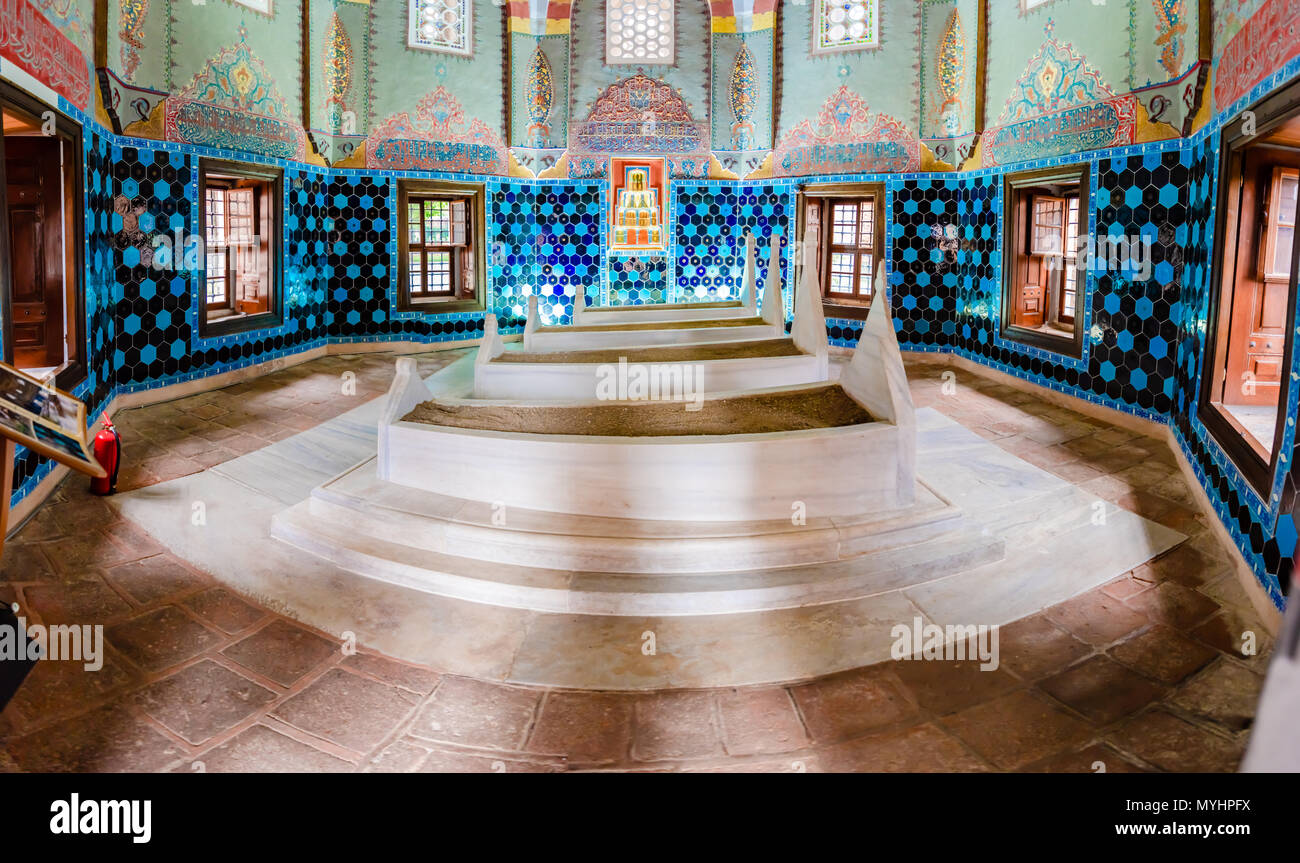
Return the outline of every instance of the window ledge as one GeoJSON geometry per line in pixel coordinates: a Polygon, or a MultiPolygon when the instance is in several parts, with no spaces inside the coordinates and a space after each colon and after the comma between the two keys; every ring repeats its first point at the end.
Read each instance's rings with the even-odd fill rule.
{"type": "Polygon", "coordinates": [[[204,322],[200,327],[200,337],[205,338],[217,337],[248,332],[255,330],[269,329],[279,327],[283,322],[281,316],[273,312],[241,316],[227,316],[204,322]]]}
{"type": "Polygon", "coordinates": [[[433,315],[459,313],[485,310],[485,304],[479,299],[413,301],[409,300],[399,303],[398,311],[433,315]]]}

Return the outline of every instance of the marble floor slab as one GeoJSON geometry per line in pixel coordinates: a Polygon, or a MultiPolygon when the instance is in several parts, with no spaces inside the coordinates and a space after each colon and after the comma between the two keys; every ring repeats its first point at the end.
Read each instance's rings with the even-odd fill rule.
{"type": "MultiPolygon", "coordinates": [[[[539,613],[465,602],[410,590],[356,575],[270,537],[271,516],[308,497],[313,486],[373,454],[377,399],[317,428],[216,468],[109,498],[110,503],[175,553],[239,593],[340,638],[353,632],[359,643],[395,657],[457,673],[496,680],[589,689],[651,689],[741,685],[804,679],[889,659],[892,626],[919,618],[937,623],[1000,624],[1024,617],[1108,582],[1181,541],[1184,535],[1108,503],[988,442],[932,409],[918,410],[918,472],[941,493],[967,510],[971,530],[1005,534],[1009,541],[1007,559],[860,600],[755,613],[685,617],[619,617],[539,613]]],[[[472,377],[472,354],[428,379],[437,392],[458,392],[472,377]]]]}

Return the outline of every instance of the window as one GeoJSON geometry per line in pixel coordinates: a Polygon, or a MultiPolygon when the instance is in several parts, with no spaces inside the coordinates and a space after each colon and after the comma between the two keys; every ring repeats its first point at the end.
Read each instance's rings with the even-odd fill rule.
{"type": "Polygon", "coordinates": [[[400,285],[399,306],[406,310],[427,310],[436,303],[438,312],[481,307],[484,278],[483,239],[483,189],[481,185],[404,181],[399,181],[399,271],[400,285]]]}
{"type": "Polygon", "coordinates": [[[1087,217],[1081,198],[1087,186],[1086,166],[1014,174],[1006,178],[1004,228],[1004,277],[1002,311],[1002,335],[1012,340],[1077,357],[1082,352],[1082,320],[1077,314],[1081,284],[1080,235],[1088,230],[1081,220],[1087,217]]]}
{"type": "Polygon", "coordinates": [[[278,170],[212,160],[200,160],[201,233],[204,243],[203,313],[200,330],[206,336],[276,326],[281,321],[278,293],[282,175],[278,170]]]}
{"type": "Polygon", "coordinates": [[[408,46],[412,48],[470,56],[473,52],[471,0],[408,0],[408,46]]]}
{"type": "Polygon", "coordinates": [[[813,53],[854,50],[878,47],[880,43],[878,0],[855,0],[849,3],[838,0],[817,0],[813,37],[813,53]]]}
{"type": "Polygon", "coordinates": [[[871,301],[883,242],[883,187],[878,184],[808,185],[801,193],[799,236],[804,238],[812,227],[819,267],[818,280],[828,312],[843,317],[863,317],[871,301]]]}
{"type": "Polygon", "coordinates": [[[0,82],[0,114],[3,118],[3,135],[0,139],[0,185],[6,192],[0,212],[0,318],[3,322],[3,360],[33,376],[68,392],[86,378],[86,319],[83,283],[83,180],[81,132],[77,125],[24,92],[0,82]],[[46,125],[47,117],[54,117],[52,127],[46,125]]]}
{"type": "Polygon", "coordinates": [[[1295,243],[1300,177],[1300,85],[1292,85],[1252,108],[1257,118],[1254,136],[1245,134],[1240,123],[1227,124],[1221,134],[1219,185],[1205,361],[1197,416],[1261,497],[1269,500],[1287,413],[1279,408],[1288,402],[1300,246],[1295,243]]]}
{"type": "Polygon", "coordinates": [[[606,65],[633,64],[649,64],[670,65],[674,64],[674,0],[606,0],[606,65]]]}

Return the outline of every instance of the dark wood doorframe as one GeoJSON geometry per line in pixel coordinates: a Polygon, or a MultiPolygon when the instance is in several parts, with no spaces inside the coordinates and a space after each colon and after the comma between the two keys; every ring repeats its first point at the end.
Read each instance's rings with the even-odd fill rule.
{"type": "Polygon", "coordinates": [[[6,214],[9,220],[12,284],[17,293],[11,292],[12,325],[7,329],[5,352],[21,367],[62,366],[69,351],[66,336],[66,276],[63,172],[62,167],[64,140],[57,136],[23,135],[6,142],[6,214]],[[15,242],[15,236],[26,234],[31,248],[15,242]]]}
{"type": "MultiPolygon", "coordinates": [[[[1241,434],[1242,428],[1216,406],[1216,382],[1222,384],[1218,369],[1225,368],[1231,310],[1225,312],[1225,300],[1230,299],[1242,241],[1236,235],[1242,204],[1244,153],[1248,147],[1300,114],[1300,82],[1294,82],[1250,107],[1257,120],[1249,135],[1240,121],[1225,124],[1220,133],[1217,193],[1214,216],[1214,242],[1209,283],[1208,316],[1204,353],[1199,371],[1197,416],[1253,489],[1265,500],[1270,497],[1286,420],[1286,411],[1279,409],[1271,454],[1266,458],[1241,434]]],[[[1287,404],[1291,384],[1289,375],[1295,343],[1289,322],[1295,321],[1297,277],[1300,266],[1300,241],[1292,249],[1292,269],[1287,291],[1288,299],[1285,319],[1288,324],[1283,352],[1279,405],[1287,404]]]]}
{"type": "MultiPolygon", "coordinates": [[[[69,393],[87,377],[87,344],[85,316],[84,203],[84,165],[82,155],[82,131],[79,125],[50,106],[6,81],[0,81],[0,107],[11,109],[42,122],[47,111],[54,117],[54,133],[64,141],[63,173],[71,179],[70,211],[60,221],[67,251],[68,279],[63,286],[63,296],[72,300],[70,305],[65,302],[64,313],[68,333],[69,359],[55,377],[55,386],[69,393]]],[[[13,272],[9,244],[10,227],[8,217],[3,136],[0,135],[0,267],[0,342],[4,347],[4,361],[12,363],[13,320],[12,295],[13,272]]],[[[66,184],[61,191],[66,195],[69,188],[66,184]]]]}

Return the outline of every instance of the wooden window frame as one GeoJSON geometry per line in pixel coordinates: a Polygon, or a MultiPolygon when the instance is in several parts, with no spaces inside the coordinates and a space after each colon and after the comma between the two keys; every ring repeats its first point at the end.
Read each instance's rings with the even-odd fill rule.
{"type": "Polygon", "coordinates": [[[200,338],[208,338],[277,327],[283,323],[283,275],[282,242],[284,197],[282,169],[223,160],[200,158],[198,168],[198,195],[197,232],[203,244],[202,269],[199,280],[198,317],[200,338]],[[208,281],[208,237],[207,192],[209,187],[224,188],[228,177],[252,180],[259,183],[258,193],[254,195],[254,218],[253,233],[262,243],[257,252],[265,257],[264,276],[268,300],[268,311],[210,319],[209,312],[218,308],[233,308],[231,258],[226,254],[226,303],[207,303],[208,281]]]}
{"type": "MultiPolygon", "coordinates": [[[[1034,225],[1033,200],[1028,201],[1023,218],[1016,214],[1024,194],[1035,195],[1034,189],[1067,184],[1078,184],[1079,236],[1088,231],[1084,221],[1091,208],[1089,164],[1084,162],[1072,165],[1006,174],[1003,179],[1003,233],[1002,240],[1003,270],[1000,305],[1000,336],[1006,340],[1076,359],[1083,357],[1083,315],[1079,314],[1080,305],[1087,302],[1087,273],[1080,265],[1077,254],[1066,254],[1069,250],[1062,248],[1062,273],[1054,301],[1058,308],[1062,307],[1066,288],[1066,265],[1074,272],[1075,312],[1071,317],[1056,313],[1059,321],[1072,327],[1071,332],[1058,335],[1014,324],[1014,301],[1018,288],[1015,282],[1018,272],[1017,264],[1022,255],[1034,255],[1030,241],[1034,225]]],[[[1067,243],[1069,199],[1077,196],[1069,194],[1052,194],[1066,202],[1061,233],[1063,248],[1067,243]]]]}
{"type": "Polygon", "coordinates": [[[486,276],[485,231],[485,187],[479,184],[399,179],[397,194],[398,257],[396,271],[398,280],[396,293],[398,311],[412,311],[442,314],[485,309],[486,276]],[[411,251],[408,206],[412,199],[464,199],[469,223],[466,233],[466,247],[458,249],[452,263],[454,292],[448,295],[436,294],[413,294],[410,290],[410,273],[409,256],[411,251]],[[472,276],[468,284],[462,282],[463,258],[466,254],[471,256],[469,263],[472,269],[472,276]]]}
{"type": "MultiPolygon", "coordinates": [[[[1225,355],[1231,322],[1231,300],[1235,292],[1224,285],[1235,286],[1237,259],[1243,245],[1235,239],[1241,220],[1241,198],[1244,182],[1236,178],[1243,173],[1244,156],[1251,143],[1300,114],[1300,82],[1294,82],[1249,108],[1257,119],[1249,135],[1240,121],[1225,124],[1220,133],[1218,176],[1213,249],[1209,287],[1205,350],[1201,365],[1197,417],[1246,480],[1264,500],[1270,499],[1287,417],[1294,338],[1293,327],[1285,328],[1277,417],[1271,453],[1266,458],[1251,441],[1243,427],[1217,406],[1214,390],[1224,384],[1218,374],[1218,364],[1225,355]]],[[[1293,244],[1286,322],[1296,320],[1297,269],[1300,265],[1300,241],[1293,244]]]]}
{"type": "MultiPolygon", "coordinates": [[[[881,266],[885,265],[884,207],[885,187],[883,183],[846,183],[842,184],[807,184],[798,191],[796,240],[803,240],[807,226],[807,210],[810,204],[817,203],[820,207],[820,220],[817,280],[826,316],[847,319],[865,319],[874,299],[875,282],[881,266]],[[873,228],[871,236],[872,272],[866,296],[861,295],[860,270],[861,245],[851,247],[854,256],[854,283],[859,292],[850,297],[846,294],[830,292],[830,270],[831,256],[840,244],[833,244],[833,210],[836,203],[856,202],[859,206],[869,199],[873,202],[873,228]]],[[[795,263],[795,291],[802,284],[802,256],[795,263]]],[[[839,252],[850,251],[849,246],[841,246],[839,252]]]]}
{"type": "MultiPolygon", "coordinates": [[[[85,176],[81,127],[71,119],[40,100],[6,81],[0,81],[0,104],[39,120],[47,111],[53,113],[56,134],[63,140],[65,175],[63,218],[64,241],[67,271],[74,275],[64,283],[65,340],[68,359],[55,374],[54,386],[69,393],[86,379],[88,370],[88,345],[86,328],[84,243],[85,176]]],[[[13,363],[12,272],[10,262],[8,206],[6,195],[4,136],[0,134],[0,329],[3,340],[3,360],[8,363],[13,363]]]]}
{"type": "Polygon", "coordinates": [[[1296,213],[1287,214],[1281,207],[1280,195],[1283,178],[1295,178],[1300,189],[1300,169],[1290,167],[1274,166],[1271,175],[1269,194],[1268,214],[1277,218],[1270,218],[1270,223],[1261,238],[1263,245],[1260,256],[1260,270],[1259,277],[1262,281],[1281,282],[1289,279],[1290,274],[1271,271],[1269,267],[1275,262],[1278,227],[1291,227],[1293,232],[1292,246],[1293,250],[1297,241],[1296,230],[1296,213]],[[1284,219],[1289,215],[1290,221],[1284,219]]]}

